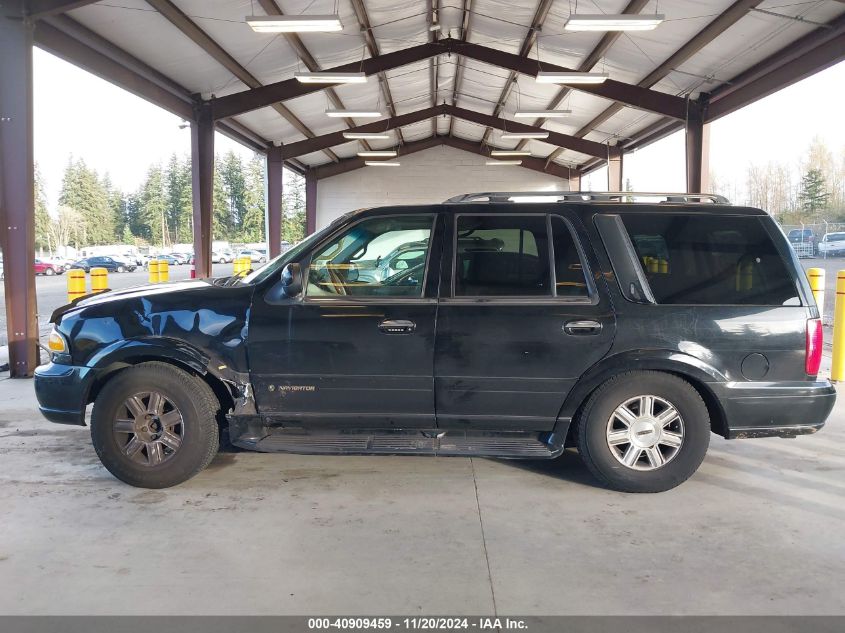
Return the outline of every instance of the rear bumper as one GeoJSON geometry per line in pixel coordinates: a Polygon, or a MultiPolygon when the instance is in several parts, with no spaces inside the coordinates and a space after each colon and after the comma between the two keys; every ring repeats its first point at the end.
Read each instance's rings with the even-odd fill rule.
{"type": "Polygon", "coordinates": [[[85,426],[85,408],[89,391],[96,375],[96,370],[86,367],[50,363],[36,368],[34,376],[35,393],[39,403],[40,412],[50,421],[55,423],[85,426]]]}
{"type": "Polygon", "coordinates": [[[713,383],[709,385],[722,405],[727,423],[727,439],[735,439],[766,437],[791,437],[814,433],[823,427],[835,403],[836,392],[834,387],[828,380],[811,382],[790,382],[786,383],[744,382],[713,383]]]}

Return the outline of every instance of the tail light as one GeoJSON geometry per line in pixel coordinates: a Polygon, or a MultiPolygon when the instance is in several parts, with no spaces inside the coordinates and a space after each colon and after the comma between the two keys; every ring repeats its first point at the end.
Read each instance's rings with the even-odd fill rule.
{"type": "Polygon", "coordinates": [[[810,376],[814,376],[818,374],[822,355],[823,341],[823,332],[821,319],[815,318],[813,319],[808,319],[806,323],[806,347],[805,366],[806,374],[810,376]]]}

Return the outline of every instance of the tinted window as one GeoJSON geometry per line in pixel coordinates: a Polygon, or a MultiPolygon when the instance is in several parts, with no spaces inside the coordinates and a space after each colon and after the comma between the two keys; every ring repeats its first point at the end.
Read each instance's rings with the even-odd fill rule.
{"type": "Polygon", "coordinates": [[[578,250],[571,232],[562,219],[558,217],[552,217],[553,248],[555,263],[556,296],[583,297],[588,297],[588,289],[582,262],[578,250]]]}
{"type": "Polygon", "coordinates": [[[398,216],[374,218],[360,222],[322,248],[312,257],[309,269],[307,292],[308,297],[354,296],[395,297],[418,297],[422,295],[427,255],[434,216],[430,215],[398,216]],[[406,261],[398,270],[381,264],[388,255],[407,245],[414,249],[416,257],[406,261]]]}
{"type": "Polygon", "coordinates": [[[545,216],[474,216],[462,215],[457,217],[457,245],[455,267],[455,296],[551,296],[551,289],[548,236],[545,216]]]}
{"type": "Polygon", "coordinates": [[[746,217],[640,214],[625,214],[623,220],[656,301],[665,304],[705,304],[800,305],[793,278],[759,217],[746,217]]]}

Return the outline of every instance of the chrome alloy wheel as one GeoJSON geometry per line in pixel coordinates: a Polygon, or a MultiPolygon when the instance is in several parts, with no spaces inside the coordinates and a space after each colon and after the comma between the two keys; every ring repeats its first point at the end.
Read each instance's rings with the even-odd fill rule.
{"type": "Polygon", "coordinates": [[[136,394],[126,399],[119,409],[113,427],[118,447],[126,457],[139,464],[146,466],[156,466],[172,458],[182,445],[184,428],[181,412],[171,401],[159,392],[151,391],[136,394]]]}
{"type": "Polygon", "coordinates": [[[683,443],[684,437],[684,426],[682,418],[674,406],[665,399],[651,395],[642,395],[627,400],[615,409],[608,421],[606,431],[607,444],[616,460],[628,468],[640,471],[651,471],[662,467],[677,455],[683,443]]]}

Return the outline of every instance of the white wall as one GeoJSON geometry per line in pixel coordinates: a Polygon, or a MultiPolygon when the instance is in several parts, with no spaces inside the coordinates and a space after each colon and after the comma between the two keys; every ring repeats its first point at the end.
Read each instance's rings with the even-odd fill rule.
{"type": "Polygon", "coordinates": [[[451,197],[464,193],[490,191],[568,191],[568,181],[518,166],[485,166],[486,157],[445,146],[439,146],[399,158],[401,167],[367,167],[317,181],[317,229],[322,228],[337,217],[349,211],[365,207],[433,203],[440,203],[451,197]]]}

